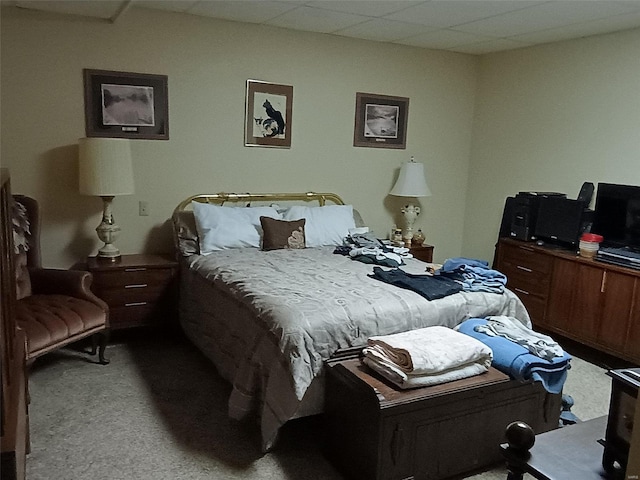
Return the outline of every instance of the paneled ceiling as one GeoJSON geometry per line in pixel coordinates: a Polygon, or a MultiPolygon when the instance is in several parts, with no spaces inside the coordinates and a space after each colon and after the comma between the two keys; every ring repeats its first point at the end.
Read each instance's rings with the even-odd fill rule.
{"type": "Polygon", "coordinates": [[[127,15],[130,8],[155,9],[250,23],[426,48],[473,54],[481,54],[607,33],[640,27],[640,0],[555,0],[547,1],[525,0],[267,0],[102,0],[28,1],[0,0],[3,5],[13,5],[21,8],[92,17],[115,22],[127,15]]]}

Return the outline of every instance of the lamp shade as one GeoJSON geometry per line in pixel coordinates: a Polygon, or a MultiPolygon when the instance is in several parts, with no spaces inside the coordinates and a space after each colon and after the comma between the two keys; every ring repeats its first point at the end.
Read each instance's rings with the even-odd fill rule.
{"type": "Polygon", "coordinates": [[[390,195],[408,197],[421,197],[430,196],[431,193],[425,179],[424,166],[422,163],[410,161],[402,165],[397,181],[389,193],[390,195]]]}
{"type": "Polygon", "coordinates": [[[82,195],[103,196],[114,196],[130,194],[134,194],[134,187],[130,144],[128,139],[110,138],[95,138],[79,138],[79,190],[82,195]]]}

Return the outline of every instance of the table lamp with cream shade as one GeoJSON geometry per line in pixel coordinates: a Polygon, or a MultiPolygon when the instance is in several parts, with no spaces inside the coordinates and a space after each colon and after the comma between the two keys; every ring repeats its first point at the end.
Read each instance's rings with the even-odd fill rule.
{"type": "Polygon", "coordinates": [[[134,190],[131,149],[129,139],[92,137],[79,139],[79,190],[82,195],[100,196],[103,201],[103,215],[101,223],[96,229],[99,238],[105,245],[98,250],[97,259],[114,262],[120,258],[120,252],[114,244],[121,230],[114,222],[111,207],[114,196],[133,194],[134,190]]]}
{"type": "MultiPolygon", "coordinates": [[[[430,196],[431,194],[426,182],[424,164],[419,162],[415,162],[413,155],[410,161],[402,165],[397,180],[389,194],[395,196],[416,198],[430,196]]],[[[420,207],[413,204],[407,204],[401,209],[404,216],[406,225],[403,234],[403,238],[407,247],[411,245],[411,241],[413,237],[413,226],[416,219],[420,212],[420,207]]]]}

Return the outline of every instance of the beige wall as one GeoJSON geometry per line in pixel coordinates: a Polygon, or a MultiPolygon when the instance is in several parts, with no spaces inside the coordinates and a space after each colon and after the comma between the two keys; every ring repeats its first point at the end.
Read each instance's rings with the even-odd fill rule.
{"type": "Polygon", "coordinates": [[[415,227],[424,227],[428,242],[436,245],[436,261],[461,253],[478,61],[475,57],[203,18],[131,8],[116,24],[3,8],[1,22],[1,162],[11,170],[13,191],[38,197],[44,208],[43,241],[45,266],[67,267],[100,247],[94,231],[100,220],[101,200],[77,194],[77,138],[84,136],[82,68],[165,74],[169,77],[170,141],[133,141],[135,195],[115,198],[114,217],[123,230],[118,245],[123,253],[169,250],[171,243],[166,222],[177,202],[192,194],[225,191],[333,191],[357,207],[375,232],[385,236],[403,202],[386,196],[401,164],[412,155],[425,163],[433,196],[420,201],[424,210],[415,227]],[[292,149],[243,147],[245,80],[257,79],[294,85],[292,149]],[[407,150],[352,147],[355,97],[357,91],[410,97],[407,150]],[[138,217],[139,200],[150,202],[150,216],[138,217]]]}
{"type": "Polygon", "coordinates": [[[358,208],[374,231],[383,237],[393,222],[402,222],[397,212],[404,201],[386,195],[401,163],[413,155],[426,164],[432,197],[419,200],[424,210],[416,225],[426,230],[427,242],[436,245],[435,261],[459,254],[491,260],[505,198],[523,190],[563,191],[573,199],[584,181],[640,184],[640,97],[637,90],[640,83],[640,29],[477,57],[236,23],[132,8],[115,25],[79,17],[66,17],[2,8],[1,25],[1,163],[11,169],[14,191],[36,196],[44,204],[44,264],[63,268],[96,251],[99,245],[93,230],[100,220],[101,200],[77,194],[77,138],[84,135],[82,68],[93,68],[165,74],[169,77],[171,141],[133,141],[136,194],[115,199],[114,215],[124,231],[118,244],[124,253],[170,250],[171,241],[167,221],[176,203],[192,193],[227,191],[334,191],[358,208]],[[243,147],[244,89],[247,78],[294,85],[293,143],[290,150],[243,147]],[[359,91],[410,97],[407,150],[357,148],[352,146],[355,93],[359,91]],[[150,202],[150,217],[138,217],[138,200],[150,202]]]}
{"type": "Polygon", "coordinates": [[[489,257],[492,253],[506,196],[523,191],[560,191],[575,199],[583,182],[607,182],[640,185],[640,29],[483,56],[481,63],[473,139],[463,250],[467,256],[489,257]]]}

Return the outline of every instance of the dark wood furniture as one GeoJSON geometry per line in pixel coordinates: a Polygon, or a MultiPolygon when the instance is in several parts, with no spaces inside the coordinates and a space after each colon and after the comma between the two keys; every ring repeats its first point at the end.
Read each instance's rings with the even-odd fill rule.
{"type": "Polygon", "coordinates": [[[420,246],[410,246],[410,253],[417,259],[428,263],[432,263],[433,259],[433,255],[434,247],[431,245],[424,244],[420,246]]]}
{"type": "Polygon", "coordinates": [[[135,254],[133,255],[122,255],[120,261],[113,263],[103,263],[93,256],[88,259],[86,267],[93,275],[93,291],[109,305],[111,330],[142,326],[170,326],[176,322],[177,310],[177,278],[178,264],[170,255],[146,254],[135,254]]]}
{"type": "Polygon", "coordinates": [[[602,465],[603,447],[598,442],[604,435],[608,417],[603,416],[596,419],[568,426],[552,431],[536,435],[535,443],[529,452],[513,449],[506,442],[500,445],[502,453],[507,462],[509,472],[507,480],[522,480],[525,473],[530,475],[539,480],[602,480],[613,477],[606,473],[602,465]]]}
{"type": "Polygon", "coordinates": [[[504,439],[505,428],[510,422],[524,418],[538,433],[557,427],[560,410],[560,396],[547,394],[539,383],[518,383],[493,368],[486,374],[435,386],[408,390],[399,390],[364,366],[357,357],[344,360],[337,359],[327,362],[325,414],[327,430],[326,455],[340,470],[351,478],[367,480],[440,479],[477,469],[499,461],[501,457],[498,446],[504,439]]]}
{"type": "Polygon", "coordinates": [[[501,237],[497,245],[494,268],[504,273],[508,279],[507,287],[514,291],[523,302],[530,314],[534,327],[556,333],[616,357],[640,364],[640,270],[613,265],[578,256],[574,252],[501,237]]]}
{"type": "Polygon", "coordinates": [[[629,456],[635,419],[640,413],[635,411],[640,387],[640,368],[625,369],[611,370],[607,373],[612,379],[612,385],[606,434],[602,443],[604,447],[603,464],[606,471],[613,471],[616,462],[626,469],[629,460],[629,456]]]}
{"type": "Polygon", "coordinates": [[[0,477],[4,480],[24,479],[26,456],[28,448],[27,379],[25,360],[26,356],[25,347],[26,339],[23,331],[18,328],[15,319],[16,297],[16,272],[14,262],[14,251],[11,208],[12,199],[9,172],[5,169],[0,169],[1,182],[0,209],[1,238],[0,243],[2,259],[0,263],[1,278],[0,333],[1,374],[0,423],[1,439],[0,477]]]}

